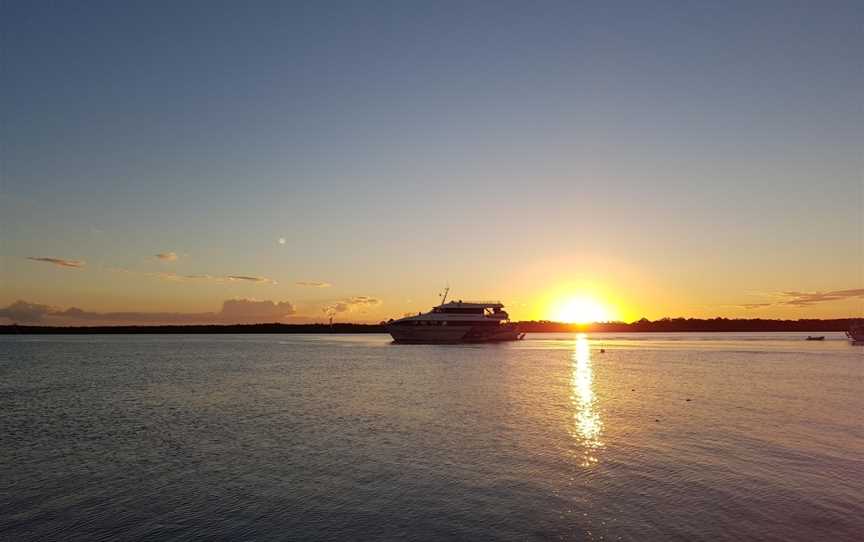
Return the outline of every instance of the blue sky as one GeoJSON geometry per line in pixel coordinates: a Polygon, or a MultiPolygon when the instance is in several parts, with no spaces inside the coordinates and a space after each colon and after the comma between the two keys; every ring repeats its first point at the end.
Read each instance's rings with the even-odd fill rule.
{"type": "Polygon", "coordinates": [[[359,295],[381,301],[344,317],[374,320],[428,307],[447,280],[462,295],[516,300],[515,315],[541,317],[551,296],[590,295],[618,305],[624,315],[844,316],[863,307],[860,296],[801,308],[742,309],[740,305],[789,292],[842,291],[864,287],[861,266],[864,8],[860,2],[631,2],[374,2],[232,2],[62,3],[6,1],[2,4],[3,62],[0,84],[2,115],[2,306],[17,300],[104,310],[214,312],[226,299],[251,298],[293,302],[299,315],[319,317],[324,306],[359,295]],[[279,284],[164,280],[157,273],[261,276],[279,284]],[[84,270],[25,259],[30,256],[85,260],[84,270]],[[174,262],[153,261],[153,254],[170,250],[181,256],[174,262]],[[302,288],[297,281],[328,281],[330,288],[302,288]]]}

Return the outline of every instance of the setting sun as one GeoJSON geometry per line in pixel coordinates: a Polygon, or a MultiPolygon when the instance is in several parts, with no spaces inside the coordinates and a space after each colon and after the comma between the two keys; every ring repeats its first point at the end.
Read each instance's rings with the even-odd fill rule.
{"type": "Polygon", "coordinates": [[[563,301],[554,312],[554,319],[561,322],[583,324],[588,323],[609,321],[615,319],[610,309],[591,297],[575,297],[563,301]]]}

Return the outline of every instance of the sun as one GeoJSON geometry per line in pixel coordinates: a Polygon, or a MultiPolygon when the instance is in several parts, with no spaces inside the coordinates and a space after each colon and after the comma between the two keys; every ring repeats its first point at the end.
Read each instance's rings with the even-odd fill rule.
{"type": "Polygon", "coordinates": [[[612,311],[601,303],[594,299],[589,297],[574,297],[562,301],[555,312],[555,320],[567,323],[585,324],[589,323],[610,321],[614,319],[612,311]]]}

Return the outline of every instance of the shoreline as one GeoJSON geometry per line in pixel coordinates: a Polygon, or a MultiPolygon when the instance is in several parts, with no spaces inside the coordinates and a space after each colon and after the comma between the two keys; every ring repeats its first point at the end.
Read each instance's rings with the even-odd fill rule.
{"type": "MultiPolygon", "coordinates": [[[[797,320],[733,319],[718,318],[714,319],[682,319],[663,319],[655,321],[642,320],[631,323],[570,324],[542,321],[517,322],[520,330],[529,333],[571,332],[628,333],[659,333],[682,332],[718,333],[764,332],[795,332],[806,333],[845,332],[856,318],[821,320],[813,319],[797,320]]],[[[148,325],[74,326],[0,325],[0,335],[50,335],[143,334],[364,334],[387,333],[386,324],[353,324],[349,323],[323,324],[297,324],[264,323],[260,324],[148,325]]]]}

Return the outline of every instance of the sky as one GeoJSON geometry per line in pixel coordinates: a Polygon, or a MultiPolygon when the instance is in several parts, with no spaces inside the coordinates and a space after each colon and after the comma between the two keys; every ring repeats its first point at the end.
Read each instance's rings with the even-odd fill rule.
{"type": "Polygon", "coordinates": [[[601,319],[700,317],[822,318],[864,316],[864,64],[864,3],[858,2],[165,2],[58,2],[4,0],[0,5],[2,68],[0,72],[0,322],[59,324],[164,322],[341,321],[374,322],[430,309],[447,284],[455,298],[501,299],[514,319],[560,319],[580,310],[601,319]]]}

